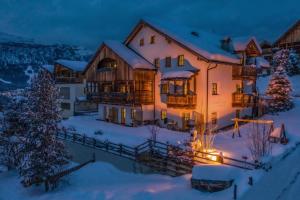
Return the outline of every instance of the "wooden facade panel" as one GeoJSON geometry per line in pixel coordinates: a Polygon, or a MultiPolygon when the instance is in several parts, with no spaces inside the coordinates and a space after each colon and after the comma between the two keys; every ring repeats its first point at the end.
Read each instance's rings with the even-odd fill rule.
{"type": "Polygon", "coordinates": [[[104,45],[101,49],[99,54],[86,72],[87,81],[105,81],[126,80],[132,80],[133,78],[133,69],[124,61],[116,54],[110,49],[105,46],[104,45]],[[104,71],[100,72],[99,69],[99,63],[105,58],[109,58],[116,61],[116,67],[114,70],[110,71],[104,71]]]}

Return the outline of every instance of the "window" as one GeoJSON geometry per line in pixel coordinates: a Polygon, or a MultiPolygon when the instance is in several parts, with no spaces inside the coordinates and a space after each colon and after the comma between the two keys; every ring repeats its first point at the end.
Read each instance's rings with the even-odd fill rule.
{"type": "Polygon", "coordinates": [[[217,123],[217,112],[213,112],[212,114],[211,112],[211,124],[216,125],[217,123]]]}
{"type": "Polygon", "coordinates": [[[119,90],[120,93],[126,93],[126,85],[120,85],[119,90]]]}
{"type": "Polygon", "coordinates": [[[61,87],[59,90],[59,95],[60,99],[70,99],[70,88],[68,87],[61,87]]]}
{"type": "Polygon", "coordinates": [[[212,95],[218,95],[218,87],[217,83],[212,83],[212,95]]]}
{"type": "Polygon", "coordinates": [[[178,66],[184,66],[184,55],[179,55],[178,58],[178,66]]]}
{"type": "Polygon", "coordinates": [[[159,58],[155,58],[154,61],[154,66],[157,68],[161,67],[160,66],[160,59],[159,58]]]}
{"type": "Polygon", "coordinates": [[[61,109],[66,110],[70,110],[70,103],[61,103],[61,109]]]}
{"type": "Polygon", "coordinates": [[[241,84],[236,84],[236,92],[238,93],[242,93],[242,88],[241,84]]]}
{"type": "Polygon", "coordinates": [[[183,130],[187,130],[189,127],[190,117],[190,113],[183,113],[183,116],[182,121],[183,119],[182,124],[183,122],[182,127],[183,130]]]}
{"type": "Polygon", "coordinates": [[[166,57],[165,62],[165,67],[171,67],[171,57],[166,57]]]}
{"type": "Polygon", "coordinates": [[[165,110],[161,110],[161,120],[166,120],[167,116],[167,111],[165,110]]]}
{"type": "Polygon", "coordinates": [[[126,109],[125,108],[121,108],[121,124],[125,124],[126,118],[126,109]]]}
{"type": "Polygon", "coordinates": [[[135,109],[131,109],[131,119],[135,120],[136,118],[136,110],[135,109]]]}
{"type": "Polygon", "coordinates": [[[140,39],[139,44],[140,46],[144,46],[144,39],[142,39],[144,38],[140,39]]]}
{"type": "Polygon", "coordinates": [[[168,83],[162,83],[161,86],[161,94],[168,94],[168,83]]]}
{"type": "Polygon", "coordinates": [[[153,34],[150,38],[150,44],[154,44],[155,42],[155,36],[153,34]]]}

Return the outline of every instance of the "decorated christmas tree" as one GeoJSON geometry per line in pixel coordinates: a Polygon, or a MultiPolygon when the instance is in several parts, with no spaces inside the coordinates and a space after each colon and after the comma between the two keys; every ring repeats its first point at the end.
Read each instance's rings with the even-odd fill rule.
{"type": "Polygon", "coordinates": [[[270,99],[269,104],[269,108],[271,112],[276,112],[285,111],[290,109],[294,106],[293,105],[291,94],[292,90],[291,84],[286,74],[286,66],[289,65],[289,60],[288,55],[285,50],[280,50],[282,51],[277,52],[274,57],[275,58],[273,64],[277,65],[276,66],[275,70],[269,83],[266,94],[269,98],[270,99]]]}
{"type": "Polygon", "coordinates": [[[273,57],[273,61],[274,71],[276,71],[276,69],[278,66],[282,66],[285,70],[288,75],[291,76],[292,76],[299,73],[300,72],[299,67],[299,57],[295,50],[291,49],[281,49],[275,53],[273,57]]]}
{"type": "Polygon", "coordinates": [[[60,130],[58,124],[61,120],[60,111],[58,104],[58,92],[54,82],[52,79],[50,74],[45,71],[41,71],[33,80],[30,87],[25,91],[26,105],[23,114],[27,120],[28,131],[24,140],[25,151],[18,167],[22,178],[22,183],[26,186],[43,181],[48,177],[62,170],[67,161],[68,155],[62,142],[56,139],[56,135],[60,130]]]}

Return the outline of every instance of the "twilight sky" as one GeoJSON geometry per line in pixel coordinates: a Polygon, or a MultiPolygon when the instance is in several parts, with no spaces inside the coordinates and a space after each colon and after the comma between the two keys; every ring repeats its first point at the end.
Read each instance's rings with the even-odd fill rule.
{"type": "Polygon", "coordinates": [[[145,17],[180,22],[196,28],[217,32],[224,35],[241,36],[255,35],[260,39],[268,38],[273,40],[295,21],[300,18],[300,0],[182,0],[0,0],[0,32],[4,32],[18,35],[49,43],[58,42],[81,45],[94,50],[102,40],[109,39],[114,39],[123,40],[139,19],[145,17]]]}

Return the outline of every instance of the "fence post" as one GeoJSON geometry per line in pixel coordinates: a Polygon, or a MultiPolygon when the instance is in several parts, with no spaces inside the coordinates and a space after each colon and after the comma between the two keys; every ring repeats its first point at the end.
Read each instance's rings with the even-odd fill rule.
{"type": "Polygon", "coordinates": [[[97,139],[93,138],[93,145],[94,149],[96,146],[96,140],[97,139]]]}
{"type": "Polygon", "coordinates": [[[123,149],[121,142],[119,145],[119,151],[120,155],[122,155],[123,149]]]}
{"type": "Polygon", "coordinates": [[[136,160],[138,156],[138,150],[136,146],[134,149],[135,157],[136,160]]]}
{"type": "Polygon", "coordinates": [[[107,141],[105,141],[105,148],[107,152],[109,147],[109,142],[107,141]]]}
{"type": "Polygon", "coordinates": [[[65,141],[67,138],[67,132],[65,130],[64,135],[65,141]]]}
{"type": "Polygon", "coordinates": [[[75,142],[76,137],[74,132],[73,134],[73,142],[75,142]]]}
{"type": "Polygon", "coordinates": [[[237,198],[237,185],[235,183],[234,188],[234,192],[233,199],[236,200],[237,198]]]}
{"type": "Polygon", "coordinates": [[[253,177],[251,175],[248,180],[248,184],[252,186],[253,184],[253,177]]]}
{"type": "Polygon", "coordinates": [[[87,136],[83,135],[83,143],[85,146],[86,137],[87,136]]]}

